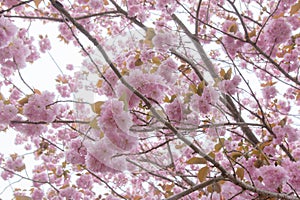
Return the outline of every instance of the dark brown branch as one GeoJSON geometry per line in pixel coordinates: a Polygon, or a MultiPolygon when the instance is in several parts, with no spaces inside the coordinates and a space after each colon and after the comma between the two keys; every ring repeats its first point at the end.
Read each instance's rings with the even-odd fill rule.
{"type": "Polygon", "coordinates": [[[17,4],[16,4],[5,10],[1,10],[0,13],[1,14],[5,13],[3,12],[8,12],[15,8],[25,4],[27,4],[35,0],[26,0],[28,1],[23,1],[17,4]]]}
{"type": "MultiPolygon", "coordinates": [[[[62,18],[47,17],[41,16],[32,16],[10,15],[4,15],[4,17],[11,18],[31,19],[34,20],[44,20],[58,22],[63,22],[66,20],[62,18]]],[[[121,13],[118,11],[105,11],[107,12],[96,13],[82,16],[76,17],[73,19],[80,20],[87,19],[95,17],[107,16],[108,15],[121,13]]]]}
{"type": "Polygon", "coordinates": [[[217,183],[219,181],[224,180],[226,179],[222,176],[217,176],[219,177],[216,177],[202,183],[200,183],[188,189],[184,190],[184,191],[167,198],[164,200],[176,200],[181,199],[181,198],[190,194],[196,191],[204,188],[214,183],[217,183]]]}

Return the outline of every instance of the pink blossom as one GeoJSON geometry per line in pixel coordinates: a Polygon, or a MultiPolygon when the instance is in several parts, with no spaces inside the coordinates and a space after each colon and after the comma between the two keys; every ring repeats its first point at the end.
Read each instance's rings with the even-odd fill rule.
{"type": "Polygon", "coordinates": [[[102,105],[101,109],[101,115],[100,115],[98,124],[104,132],[114,131],[115,130],[120,129],[121,131],[128,132],[132,124],[132,122],[130,114],[124,110],[125,106],[123,102],[113,99],[115,100],[111,100],[107,101],[102,105]]]}
{"type": "Polygon", "coordinates": [[[11,170],[16,171],[20,171],[25,168],[25,164],[23,162],[23,158],[22,158],[18,156],[19,157],[14,158],[16,157],[10,157],[6,162],[6,167],[11,170]]]}
{"type": "Polygon", "coordinates": [[[2,171],[1,176],[3,180],[7,180],[13,177],[13,173],[6,171],[2,171]]]}
{"type": "Polygon", "coordinates": [[[45,91],[47,92],[45,92],[41,94],[35,94],[29,98],[28,103],[24,105],[24,109],[23,114],[28,117],[29,121],[37,122],[41,121],[50,122],[54,121],[56,117],[56,113],[54,111],[51,107],[49,107],[51,103],[53,103],[55,95],[52,93],[45,91]]]}
{"type": "Polygon", "coordinates": [[[275,134],[276,137],[273,139],[273,143],[276,144],[281,144],[285,137],[285,133],[282,127],[278,126],[276,126],[272,129],[275,134]]]}
{"type": "Polygon", "coordinates": [[[89,189],[92,185],[93,184],[92,179],[93,178],[89,175],[85,174],[81,175],[80,176],[76,181],[76,185],[77,184],[79,188],[85,189],[89,189]]]}
{"type": "Polygon", "coordinates": [[[263,179],[263,183],[266,188],[266,189],[276,191],[278,187],[286,182],[288,178],[288,174],[286,170],[283,167],[279,166],[263,166],[259,168],[259,171],[260,175],[263,179]]]}
{"type": "Polygon", "coordinates": [[[40,50],[42,53],[45,53],[46,51],[51,49],[51,44],[49,39],[47,38],[49,37],[44,37],[46,38],[42,38],[39,42],[40,50]]]}
{"type": "Polygon", "coordinates": [[[166,60],[159,66],[158,73],[164,78],[166,82],[170,84],[174,84],[176,80],[176,77],[177,63],[175,63],[173,59],[170,58],[166,60]]]}
{"type": "Polygon", "coordinates": [[[2,101],[0,101],[0,124],[4,125],[4,126],[8,125],[10,121],[14,119],[17,115],[18,111],[16,107],[12,105],[8,104],[7,105],[2,101]]]}
{"type": "Polygon", "coordinates": [[[20,132],[29,137],[36,137],[43,133],[47,131],[47,126],[43,124],[13,124],[14,129],[20,132]]]}
{"type": "Polygon", "coordinates": [[[157,3],[157,8],[162,10],[166,8],[166,7],[170,7],[170,4],[173,4],[175,2],[172,0],[158,0],[157,3]]]}
{"type": "Polygon", "coordinates": [[[100,172],[104,173],[109,172],[115,172],[113,173],[117,172],[113,169],[109,167],[103,163],[101,162],[92,155],[90,154],[88,154],[86,158],[86,164],[87,168],[94,172],[100,172]]]}
{"type": "Polygon", "coordinates": [[[48,182],[49,179],[47,174],[44,172],[40,172],[42,173],[35,173],[33,176],[33,181],[34,179],[33,183],[33,186],[38,187],[48,182]]]}
{"type": "Polygon", "coordinates": [[[197,112],[199,111],[204,114],[206,114],[210,111],[211,107],[208,102],[204,101],[204,99],[197,95],[193,95],[191,99],[191,106],[193,110],[197,112]]]}
{"type": "Polygon", "coordinates": [[[85,147],[79,139],[75,139],[70,142],[70,144],[69,148],[66,152],[66,161],[67,161],[73,164],[84,164],[85,162],[85,157],[87,153],[86,147],[85,147]]]}
{"type": "Polygon", "coordinates": [[[9,49],[15,63],[16,63],[18,69],[19,68],[24,68],[26,65],[26,58],[30,55],[30,51],[28,46],[24,44],[23,40],[19,39],[15,39],[12,41],[12,45],[9,46],[9,49]]]}
{"type": "Polygon", "coordinates": [[[0,19],[0,48],[8,44],[14,36],[15,35],[17,31],[17,27],[8,19],[1,16],[0,19]]]}
{"type": "Polygon", "coordinates": [[[291,32],[291,28],[289,24],[282,18],[278,18],[280,19],[271,19],[267,24],[265,28],[265,32],[266,38],[267,41],[272,44],[275,43],[281,43],[285,41],[290,38],[291,32]]]}
{"type": "Polygon", "coordinates": [[[275,87],[273,86],[268,86],[264,87],[262,91],[264,99],[269,100],[273,98],[277,95],[277,91],[275,87]]]}
{"type": "Polygon", "coordinates": [[[232,80],[224,80],[219,83],[219,88],[222,92],[227,93],[231,95],[234,95],[237,91],[237,87],[241,81],[241,78],[237,75],[235,75],[232,80]]]}
{"type": "Polygon", "coordinates": [[[109,96],[109,97],[114,95],[114,92],[112,88],[115,88],[116,84],[119,79],[115,73],[114,73],[112,69],[111,70],[110,68],[105,71],[104,76],[107,81],[103,80],[102,87],[99,89],[100,93],[100,94],[104,94],[108,96],[109,96]]]}
{"type": "Polygon", "coordinates": [[[175,36],[170,33],[164,32],[166,33],[157,33],[153,39],[152,40],[153,43],[156,49],[160,51],[164,52],[171,48],[175,45],[177,41],[175,36]]]}
{"type": "Polygon", "coordinates": [[[59,191],[60,196],[65,198],[68,199],[72,199],[72,198],[75,194],[76,192],[74,188],[72,187],[67,187],[67,188],[60,190],[60,193],[59,191]]]}
{"type": "Polygon", "coordinates": [[[90,0],[89,3],[89,5],[92,6],[90,7],[94,9],[98,9],[102,8],[103,4],[102,0],[90,0]]]}
{"type": "Polygon", "coordinates": [[[34,189],[33,193],[32,194],[32,199],[35,200],[42,200],[44,196],[44,192],[42,190],[38,189],[34,189]]]}
{"type": "MultiPolygon", "coordinates": [[[[129,75],[124,77],[127,81],[129,83],[142,94],[148,98],[152,99],[158,102],[162,102],[164,96],[163,92],[167,90],[167,87],[161,76],[156,74],[151,74],[143,73],[140,69],[136,69],[131,71],[129,75]]],[[[126,104],[128,104],[129,108],[131,108],[138,105],[138,104],[140,100],[136,95],[120,82],[119,81],[116,87],[116,91],[117,95],[123,99],[125,99],[126,104]]]]}
{"type": "Polygon", "coordinates": [[[67,69],[71,71],[72,69],[73,71],[74,67],[72,64],[68,64],[66,67],[67,69]]]}
{"type": "Polygon", "coordinates": [[[131,17],[135,17],[140,11],[141,7],[138,5],[130,5],[128,9],[128,16],[131,17]]]}
{"type": "Polygon", "coordinates": [[[183,116],[183,111],[182,104],[179,99],[176,98],[174,101],[166,106],[166,114],[167,114],[170,121],[178,123],[182,120],[183,116]]]}
{"type": "Polygon", "coordinates": [[[211,110],[211,106],[215,104],[218,100],[218,96],[219,96],[218,92],[212,87],[210,86],[206,86],[208,87],[205,87],[201,96],[197,95],[193,95],[191,100],[191,104],[192,108],[196,111],[200,111],[202,113],[206,114],[211,110]]]}
{"type": "Polygon", "coordinates": [[[300,171],[300,163],[298,160],[297,162],[285,161],[283,165],[283,166],[286,170],[288,173],[288,178],[287,182],[298,192],[300,191],[300,175],[299,177],[300,171]]]}

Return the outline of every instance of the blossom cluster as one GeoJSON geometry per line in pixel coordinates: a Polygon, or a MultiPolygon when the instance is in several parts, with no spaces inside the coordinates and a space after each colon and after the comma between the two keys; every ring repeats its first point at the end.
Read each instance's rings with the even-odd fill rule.
{"type": "Polygon", "coordinates": [[[196,94],[192,96],[191,103],[192,108],[196,111],[200,111],[201,113],[206,114],[211,110],[212,105],[213,105],[217,102],[219,94],[218,93],[215,88],[211,87],[213,86],[208,86],[206,87],[205,87],[201,96],[200,96],[196,94]]]}
{"type": "Polygon", "coordinates": [[[8,104],[6,104],[2,101],[0,101],[0,129],[3,130],[5,129],[10,122],[12,120],[16,118],[18,111],[16,107],[12,105],[8,104]]]}
{"type": "Polygon", "coordinates": [[[237,92],[237,87],[241,81],[241,80],[240,76],[236,75],[231,79],[233,80],[224,80],[220,82],[218,86],[219,86],[220,91],[228,94],[233,95],[237,92]]]}
{"type": "Polygon", "coordinates": [[[47,91],[44,92],[40,94],[35,94],[28,99],[28,103],[25,104],[23,108],[23,113],[30,121],[34,122],[38,122],[42,121],[47,122],[52,122],[55,120],[56,116],[56,106],[50,104],[54,103],[55,94],[47,91]]]}

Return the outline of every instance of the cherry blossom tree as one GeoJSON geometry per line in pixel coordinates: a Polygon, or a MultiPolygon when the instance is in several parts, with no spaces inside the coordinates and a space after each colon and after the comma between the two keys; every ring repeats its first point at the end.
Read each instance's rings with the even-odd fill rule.
{"type": "MultiPolygon", "coordinates": [[[[300,199],[300,146],[298,125],[299,121],[300,89],[299,61],[300,41],[300,1],[294,0],[219,0],[127,0],[1,0],[0,35],[1,92],[0,101],[0,121],[1,135],[9,134],[14,138],[16,147],[21,147],[23,151],[12,154],[0,153],[1,178],[14,190],[15,199],[131,199],[135,200],[144,199],[300,199]],[[39,85],[30,85],[27,79],[34,79],[37,75],[26,76],[24,71],[40,60],[53,49],[58,42],[68,47],[75,48],[83,59],[83,63],[72,63],[62,66],[56,63],[60,73],[52,72],[56,75],[54,89],[41,90],[39,85]],[[40,30],[50,24],[56,29],[45,34],[31,31],[31,25],[40,23],[40,30]],[[18,186],[13,182],[14,178],[31,182],[18,186]],[[33,156],[32,162],[28,162],[27,156],[33,156]]],[[[8,192],[6,187],[1,194],[8,192]]]]}

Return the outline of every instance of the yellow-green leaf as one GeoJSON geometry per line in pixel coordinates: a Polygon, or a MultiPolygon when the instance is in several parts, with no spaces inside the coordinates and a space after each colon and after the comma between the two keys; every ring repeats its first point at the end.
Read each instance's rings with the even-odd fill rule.
{"type": "Polygon", "coordinates": [[[215,193],[220,193],[221,191],[221,187],[220,183],[214,183],[208,186],[207,187],[207,191],[210,193],[217,192],[215,193]]]}
{"type": "Polygon", "coordinates": [[[91,104],[91,107],[94,113],[99,114],[101,113],[101,107],[104,103],[104,101],[97,101],[99,102],[95,102],[94,104],[91,104]]]}
{"type": "Polygon", "coordinates": [[[236,23],[232,24],[228,29],[229,33],[230,32],[236,33],[238,29],[238,27],[236,23]]]}
{"type": "Polygon", "coordinates": [[[207,176],[209,172],[210,171],[208,166],[206,166],[202,168],[198,171],[198,175],[197,176],[200,182],[201,182],[205,181],[207,176]]]}
{"type": "Polygon", "coordinates": [[[191,84],[189,85],[190,89],[194,92],[192,93],[197,93],[197,86],[195,84],[191,84]]]}
{"type": "Polygon", "coordinates": [[[201,96],[204,90],[205,85],[205,81],[201,81],[198,85],[197,89],[197,93],[200,97],[201,96]]]}
{"type": "Polygon", "coordinates": [[[96,116],[89,124],[91,128],[98,130],[100,130],[100,126],[99,128],[96,116]]]}
{"type": "Polygon", "coordinates": [[[27,196],[23,196],[17,195],[16,197],[15,195],[15,200],[32,200],[32,198],[27,196]]]}
{"type": "Polygon", "coordinates": [[[240,167],[238,167],[236,171],[236,175],[241,179],[245,178],[244,177],[244,169],[240,167]]]}
{"type": "Polygon", "coordinates": [[[220,71],[220,75],[223,79],[226,73],[224,69],[222,68],[220,71]]]}
{"type": "Polygon", "coordinates": [[[226,80],[230,80],[231,78],[232,73],[232,69],[230,67],[224,76],[225,81],[226,80]]]}
{"type": "Polygon", "coordinates": [[[153,63],[159,65],[161,64],[161,62],[159,58],[157,57],[153,57],[152,60],[153,63]]]}
{"type": "Polygon", "coordinates": [[[145,39],[146,40],[150,40],[151,41],[156,34],[155,35],[155,31],[154,28],[147,28],[145,39]]]}
{"type": "Polygon", "coordinates": [[[42,0],[34,0],[35,5],[38,9],[38,7],[42,0]]]}
{"type": "Polygon", "coordinates": [[[241,152],[233,152],[232,151],[231,156],[234,160],[239,157],[243,155],[242,154],[241,152]]]}
{"type": "Polygon", "coordinates": [[[297,2],[297,3],[292,6],[291,7],[290,14],[291,16],[295,14],[299,11],[300,7],[300,0],[297,2]]]}
{"type": "Polygon", "coordinates": [[[281,127],[285,126],[285,125],[287,121],[287,117],[285,117],[277,124],[281,126],[281,127]]]}
{"type": "Polygon", "coordinates": [[[127,94],[124,92],[119,99],[121,101],[123,101],[124,105],[124,109],[123,107],[124,111],[128,111],[128,107],[127,94]]]}
{"type": "Polygon", "coordinates": [[[139,57],[135,62],[135,66],[139,66],[143,65],[143,63],[141,59],[139,57]]]}
{"type": "Polygon", "coordinates": [[[216,152],[220,151],[223,146],[223,144],[219,143],[218,142],[215,146],[215,148],[214,148],[216,152]]]}
{"type": "Polygon", "coordinates": [[[218,193],[221,193],[221,187],[220,183],[214,183],[213,186],[214,191],[218,193]]]}
{"type": "Polygon", "coordinates": [[[211,158],[215,159],[215,153],[213,152],[211,152],[208,154],[211,158]]]}
{"type": "Polygon", "coordinates": [[[206,164],[207,162],[204,158],[194,157],[185,162],[188,164],[206,164]]]}
{"type": "Polygon", "coordinates": [[[256,30],[255,29],[253,30],[249,33],[248,34],[249,38],[256,36],[256,30]]]}

